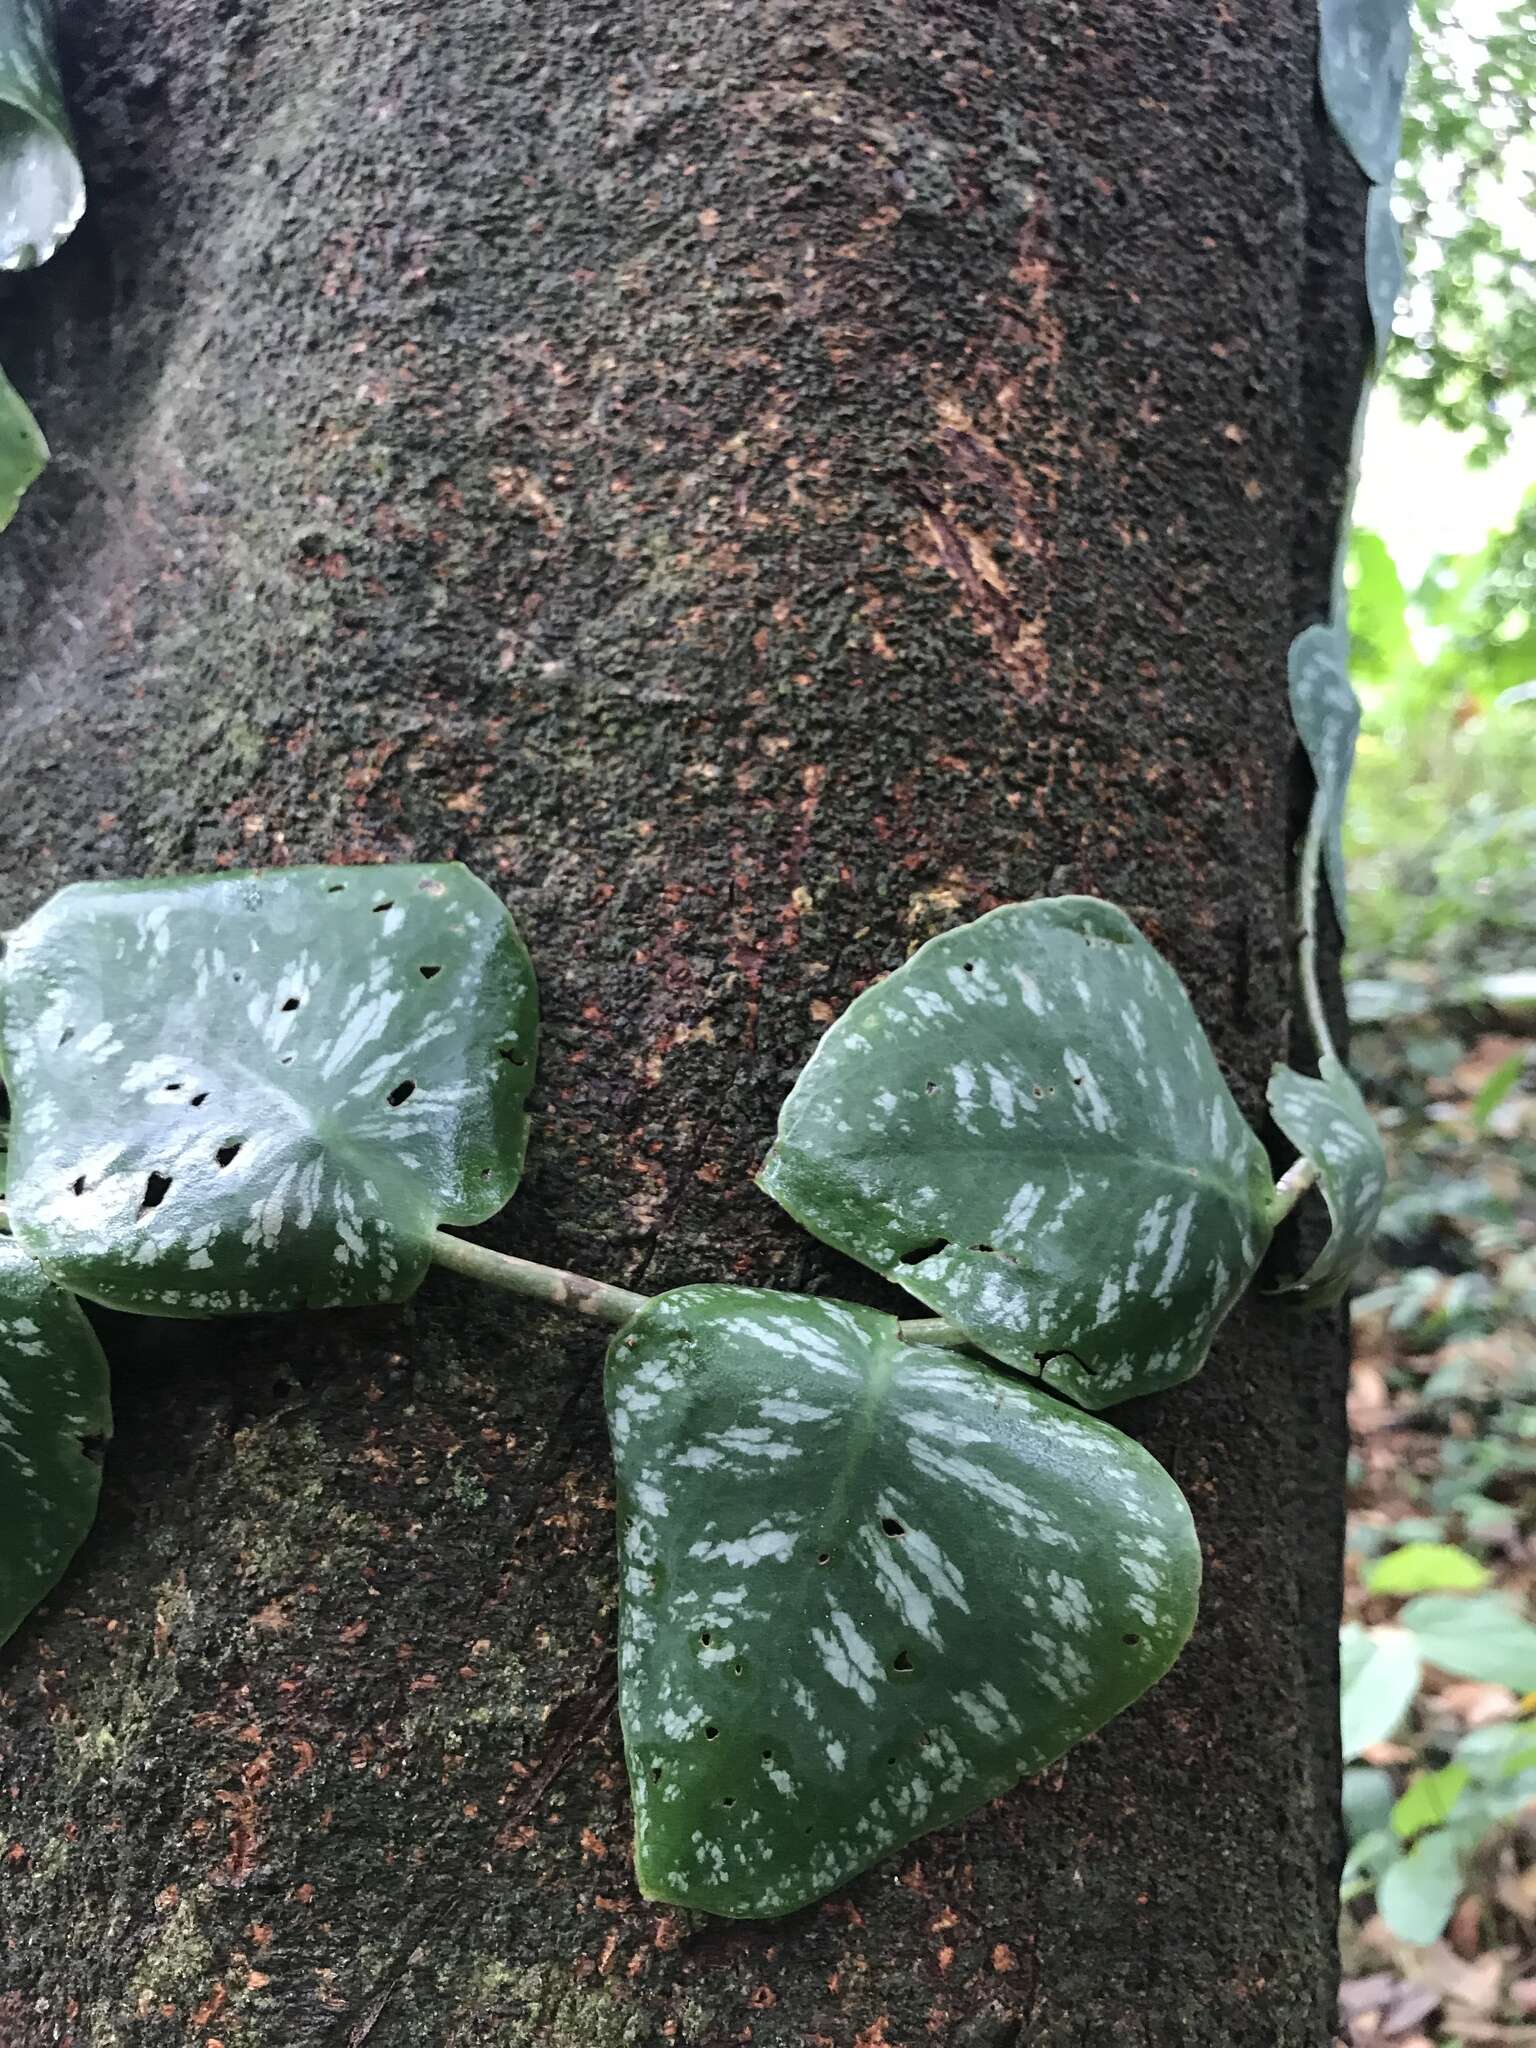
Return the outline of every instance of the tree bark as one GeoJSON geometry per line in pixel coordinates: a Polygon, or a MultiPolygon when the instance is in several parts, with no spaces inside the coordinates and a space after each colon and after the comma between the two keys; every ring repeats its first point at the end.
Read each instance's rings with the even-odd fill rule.
{"type": "MultiPolygon", "coordinates": [[[[93,212],[63,257],[9,294],[0,349],[56,454],[0,550],[0,913],[11,923],[69,879],[222,865],[462,857],[506,896],[540,967],[546,1024],[529,1178],[489,1240],[646,1291],[708,1277],[890,1301],[750,1186],[783,1095],[827,1020],[921,938],[1006,900],[1073,889],[1119,900],[1184,974],[1247,1114],[1293,1031],[1290,859],[1305,782],[1284,699],[1287,639],[1326,606],[1331,527],[1362,358],[1358,178],[1322,128],[1308,0],[713,0],[373,1],[141,0],[66,21],[93,212]]],[[[1153,1695],[1046,1775],[783,1923],[728,1926],[637,1898],[613,1687],[612,1488],[593,1331],[438,1274],[406,1310],[198,1327],[101,1316],[119,1416],[98,1528],[66,1582],[0,1660],[0,2041],[96,2048],[417,2048],[417,2044],[1056,2048],[1319,2048],[1331,2038],[1337,1582],[1344,1450],[1340,1327],[1250,1300],[1194,1385],[1118,1414],[1190,1493],[1206,1553],[1206,1605],[1192,1648],[1153,1695]]]]}

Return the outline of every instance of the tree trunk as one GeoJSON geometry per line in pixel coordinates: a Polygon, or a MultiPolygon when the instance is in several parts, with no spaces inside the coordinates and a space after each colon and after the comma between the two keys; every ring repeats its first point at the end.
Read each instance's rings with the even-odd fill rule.
{"type": "MultiPolygon", "coordinates": [[[[489,1240],[647,1290],[710,1277],[889,1301],[751,1187],[782,1097],[827,1020],[920,939],[1004,901],[1073,889],[1120,901],[1182,972],[1251,1118],[1294,1011],[1288,865],[1305,781],[1284,698],[1287,639],[1326,605],[1332,519],[1361,365],[1360,181],[1322,129],[1310,0],[555,0],[513,8],[481,0],[153,0],[80,7],[67,29],[94,211],[60,260],[10,293],[0,351],[56,453],[0,551],[5,920],[80,877],[311,860],[462,857],[506,896],[539,964],[546,1021],[530,1176],[489,1240]]],[[[1339,1326],[1249,1301],[1194,1385],[1118,1414],[1190,1493],[1206,1554],[1205,1612],[1186,1658],[1145,1701],[1046,1775],[782,1923],[737,1926],[653,1907],[634,1894],[613,1683],[612,1485],[593,1331],[438,1274],[406,1310],[197,1326],[102,1317],[119,1414],[98,1528],[63,1586],[0,1661],[0,2041],[99,2047],[643,2047],[1319,2048],[1330,2039],[1336,1777],[1334,1646],[1344,1447],[1339,1326]]]]}

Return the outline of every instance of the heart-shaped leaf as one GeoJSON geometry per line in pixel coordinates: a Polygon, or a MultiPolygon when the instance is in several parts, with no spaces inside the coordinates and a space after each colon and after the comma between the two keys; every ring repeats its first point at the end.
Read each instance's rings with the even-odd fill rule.
{"type": "Polygon", "coordinates": [[[1289,696],[1294,722],[1314,772],[1317,804],[1321,807],[1322,859],[1340,931],[1346,930],[1347,894],[1342,835],[1343,811],[1360,722],[1360,706],[1348,676],[1348,629],[1336,623],[1309,626],[1292,641],[1289,653],[1289,696]]]}
{"type": "Polygon", "coordinates": [[[59,1579],[94,1520],[100,1481],[100,1467],[90,1452],[111,1436],[107,1365],[94,1333],[75,1301],[51,1282],[14,1239],[0,1235],[0,1643],[4,1642],[59,1579]]]}
{"type": "Polygon", "coordinates": [[[505,907],[461,866],[318,868],[68,887],[13,934],[0,977],[0,1049],[13,1107],[9,1196],[15,1232],[48,1271],[70,1290],[120,1309],[183,1317],[402,1300],[421,1283],[438,1223],[473,1224],[496,1212],[517,1187],[537,1032],[535,983],[528,955],[505,907]]]}
{"type": "Polygon", "coordinates": [[[48,446],[30,412],[14,388],[0,370],[0,533],[9,525],[25,492],[47,464],[48,446]]]}
{"type": "Polygon", "coordinates": [[[1303,1308],[1325,1307],[1343,1298],[1353,1274],[1374,1234],[1386,1183],[1386,1160],[1377,1128],[1351,1076],[1336,1057],[1324,1055],[1318,1079],[1304,1076],[1284,1066],[1275,1067],[1267,1095],[1276,1123],[1303,1157],[1312,1163],[1334,1226],[1327,1243],[1307,1272],[1291,1280],[1277,1291],[1295,1295],[1294,1305],[1303,1308]]]}
{"type": "Polygon", "coordinates": [[[71,233],[85,209],[84,183],[63,103],[54,45],[54,0],[0,0],[0,271],[25,269],[46,261],[71,233]]]}
{"type": "Polygon", "coordinates": [[[915,1294],[1000,1360],[1035,1373],[1091,1409],[1181,1382],[1199,1369],[1218,1324],[1251,1278],[1268,1238],[1265,1205],[1273,1190],[1263,1150],[1242,1119],[1179,980],[1121,911],[1091,898],[1060,898],[1006,907],[931,941],[892,975],[858,997],[825,1035],[785,1104],[759,1184],[808,1229],[915,1294]]]}
{"type": "Polygon", "coordinates": [[[1389,186],[1372,186],[1367,201],[1365,248],[1365,272],[1368,302],[1373,328],[1377,369],[1384,365],[1391,343],[1397,302],[1403,290],[1405,266],[1401,231],[1393,212],[1389,186]]]}
{"type": "Polygon", "coordinates": [[[637,1878],[645,1895],[736,1917],[774,1917],[820,1897],[897,1845],[960,1817],[1042,1767],[1139,1697],[1174,1661],[1196,1616],[1200,1555],[1183,1495],[1154,1459],[1126,1436],[985,1365],[902,1339],[892,1318],[826,1301],[699,1285],[656,1298],[613,1340],[605,1389],[619,1483],[621,1566],[620,1704],[635,1812],[637,1878]]]}
{"type": "Polygon", "coordinates": [[[1324,102],[1333,124],[1365,174],[1374,184],[1385,185],[1393,178],[1400,150],[1403,91],[1413,43],[1408,0],[1320,0],[1320,78],[1324,102]]]}

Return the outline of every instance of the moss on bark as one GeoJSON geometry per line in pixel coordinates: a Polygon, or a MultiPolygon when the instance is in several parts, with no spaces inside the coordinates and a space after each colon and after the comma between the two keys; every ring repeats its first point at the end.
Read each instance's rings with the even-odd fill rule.
{"type": "MultiPolygon", "coordinates": [[[[0,754],[7,793],[0,912],[15,917],[65,879],[192,865],[461,856],[507,894],[536,953],[547,1020],[531,1175],[496,1240],[647,1289],[712,1275],[879,1298],[877,1287],[798,1234],[748,1183],[788,1081],[837,1007],[930,932],[1008,899],[1071,888],[1115,897],[1179,965],[1250,1115],[1289,1032],[1287,638],[1327,589],[1312,548],[1359,359],[1359,304],[1316,334],[1319,280],[1351,290],[1347,172],[1319,140],[1310,10],[1241,0],[1218,9],[1134,0],[797,0],[315,6],[308,0],[140,0],[70,18],[93,218],[56,266],[12,292],[0,339],[57,453],[0,552],[0,754]]],[[[1338,1330],[1245,1306],[1201,1382],[1124,1419],[1189,1490],[1207,1551],[1208,1599],[1195,1645],[1153,1696],[1040,1780],[783,1924],[740,1928],[658,1911],[633,1895],[612,1684],[612,1501],[593,1334],[438,1276],[407,1311],[212,1328],[105,1321],[120,1414],[100,1528],[60,1592],[0,1663],[4,2038],[99,2048],[586,2044],[1318,2048],[1328,2039],[1335,1783],[1330,1690],[1342,1432],[1338,1330]]]]}

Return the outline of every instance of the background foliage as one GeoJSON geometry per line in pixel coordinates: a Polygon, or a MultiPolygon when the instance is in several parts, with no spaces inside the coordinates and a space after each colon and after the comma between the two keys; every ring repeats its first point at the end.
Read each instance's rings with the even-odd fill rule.
{"type": "Polygon", "coordinates": [[[1462,0],[1421,0],[1396,208],[1406,227],[1409,283],[1395,348],[1368,432],[1361,523],[1350,554],[1352,674],[1365,711],[1348,814],[1354,1057],[1392,1159],[1392,1181],[1374,1254],[1355,1302],[1350,1535],[1344,1653],[1345,1806],[1352,1847],[1344,1883],[1342,2037],[1351,2044],[1536,2043],[1536,1631],[1529,1617],[1536,1548],[1536,492],[1528,496],[1536,369],[1536,7],[1462,0]]]}

